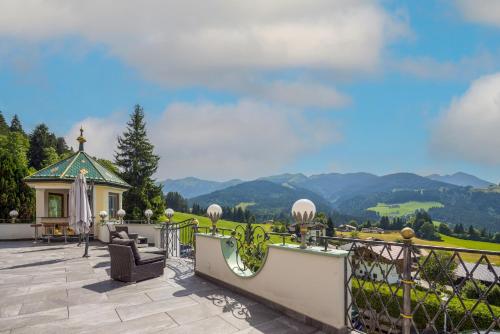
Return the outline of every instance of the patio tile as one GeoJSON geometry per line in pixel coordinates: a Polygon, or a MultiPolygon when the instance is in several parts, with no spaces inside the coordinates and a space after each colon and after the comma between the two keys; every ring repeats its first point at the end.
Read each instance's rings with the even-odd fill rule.
{"type": "Polygon", "coordinates": [[[167,312],[174,309],[181,308],[192,305],[196,305],[195,301],[188,297],[181,297],[177,298],[173,298],[159,301],[155,301],[138,305],[118,307],[116,310],[122,320],[124,321],[142,317],[158,313],[167,312]]]}
{"type": "Polygon", "coordinates": [[[244,329],[250,327],[279,318],[282,315],[260,304],[254,304],[249,306],[238,306],[232,309],[226,311],[221,317],[228,322],[239,329],[244,329]]]}
{"type": "Polygon", "coordinates": [[[163,313],[156,314],[131,320],[118,323],[115,323],[97,327],[84,329],[78,333],[85,334],[92,334],[125,333],[130,334],[134,333],[138,334],[149,333],[163,333],[167,329],[178,326],[167,314],[163,313]]]}
{"type": "Polygon", "coordinates": [[[213,305],[201,304],[198,304],[189,306],[168,311],[167,313],[178,323],[182,325],[187,323],[196,321],[212,317],[223,313],[222,309],[213,305]]]}
{"type": "Polygon", "coordinates": [[[117,306],[127,306],[143,304],[151,302],[151,300],[146,294],[142,293],[125,293],[123,294],[119,294],[111,295],[107,296],[107,302],[113,304],[117,306]]]}
{"type": "Polygon", "coordinates": [[[218,316],[213,317],[193,322],[177,327],[166,330],[165,333],[172,334],[190,334],[194,333],[201,334],[225,334],[234,333],[239,330],[218,316]]]}
{"type": "Polygon", "coordinates": [[[99,244],[90,248],[90,258],[81,258],[84,249],[73,244],[58,244],[33,247],[30,242],[0,242],[0,333],[34,333],[38,334],[79,333],[95,334],[104,333],[231,333],[239,332],[244,333],[314,333],[314,329],[271,310],[251,299],[220,287],[193,274],[192,265],[180,259],[169,259],[165,273],[162,277],[135,283],[126,283],[114,281],[109,278],[109,255],[106,248],[99,244]]]}
{"type": "Polygon", "coordinates": [[[37,324],[51,322],[63,319],[67,319],[68,315],[68,312],[66,307],[63,308],[53,309],[52,310],[29,314],[14,316],[15,317],[0,318],[0,331],[37,324]]]}
{"type": "Polygon", "coordinates": [[[52,298],[54,299],[43,300],[32,302],[27,303],[23,303],[22,307],[19,314],[27,314],[40,312],[59,308],[63,307],[67,307],[68,303],[68,298],[52,298]]]}
{"type": "Polygon", "coordinates": [[[21,309],[22,305],[23,304],[8,304],[10,305],[0,306],[0,318],[9,317],[13,317],[18,315],[21,309]]]}

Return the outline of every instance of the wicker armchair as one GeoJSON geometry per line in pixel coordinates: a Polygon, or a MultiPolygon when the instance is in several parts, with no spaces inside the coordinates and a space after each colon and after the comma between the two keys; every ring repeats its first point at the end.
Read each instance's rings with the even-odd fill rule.
{"type": "Polygon", "coordinates": [[[111,273],[110,275],[112,279],[127,282],[134,282],[157,277],[162,276],[164,271],[164,256],[162,255],[147,253],[139,253],[133,240],[119,239],[114,239],[112,243],[108,244],[111,260],[111,273]]]}
{"type": "MultiPolygon", "coordinates": [[[[132,239],[137,242],[139,235],[136,233],[129,233],[128,226],[120,225],[115,225],[115,230],[117,234],[122,231],[126,232],[130,240],[131,239],[132,239]]],[[[112,240],[111,238],[110,240],[112,240]]]]}

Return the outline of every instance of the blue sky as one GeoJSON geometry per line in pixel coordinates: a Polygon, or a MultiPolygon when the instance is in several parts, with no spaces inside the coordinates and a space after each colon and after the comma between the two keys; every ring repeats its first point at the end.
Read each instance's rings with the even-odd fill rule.
{"type": "Polygon", "coordinates": [[[147,5],[127,0],[117,6],[104,1],[67,2],[63,10],[57,1],[23,3],[18,1],[7,1],[0,3],[0,109],[8,119],[17,113],[28,131],[42,121],[73,145],[79,126],[84,125],[88,139],[87,150],[96,155],[112,158],[116,136],[123,131],[128,114],[137,103],[144,107],[147,117],[149,134],[161,159],[157,177],[161,179],[194,176],[213,179],[250,178],[284,172],[320,173],[365,171],[380,174],[407,171],[420,174],[468,172],[495,182],[500,182],[500,135],[495,131],[500,125],[500,3],[494,0],[418,1],[286,1],[245,3],[241,2],[206,1],[201,7],[196,1],[151,1],[147,5]]]}

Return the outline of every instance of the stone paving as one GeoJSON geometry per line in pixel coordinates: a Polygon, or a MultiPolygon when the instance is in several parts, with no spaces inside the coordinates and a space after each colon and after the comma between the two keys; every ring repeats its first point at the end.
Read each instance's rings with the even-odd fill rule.
{"type": "Polygon", "coordinates": [[[54,243],[50,245],[34,245],[30,242],[0,242],[0,334],[43,333],[194,333],[319,333],[315,329],[274,311],[250,299],[223,288],[193,275],[191,266],[184,261],[174,260],[169,261],[163,277],[130,284],[113,281],[108,276],[110,261],[106,245],[96,243],[90,246],[90,258],[82,258],[83,248],[72,244],[54,243]]]}

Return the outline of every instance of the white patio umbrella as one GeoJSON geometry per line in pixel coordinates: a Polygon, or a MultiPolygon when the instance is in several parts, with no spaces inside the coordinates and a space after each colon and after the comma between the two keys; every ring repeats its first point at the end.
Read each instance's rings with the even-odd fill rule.
{"type": "Polygon", "coordinates": [[[92,216],[90,205],[87,193],[87,188],[86,179],[83,173],[81,171],[70,188],[69,197],[69,223],[75,231],[75,232],[81,236],[85,236],[85,250],[84,257],[88,257],[88,235],[90,231],[90,227],[92,216]]]}

